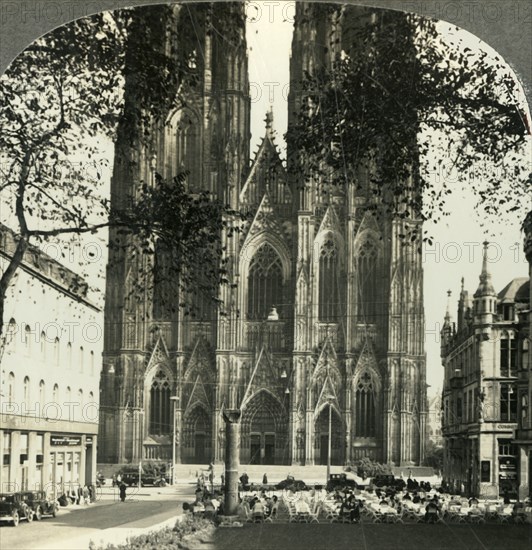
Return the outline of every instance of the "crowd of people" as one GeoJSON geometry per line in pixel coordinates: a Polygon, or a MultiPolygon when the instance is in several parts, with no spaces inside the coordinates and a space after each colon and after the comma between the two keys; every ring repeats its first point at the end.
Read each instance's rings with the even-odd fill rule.
{"type": "MultiPolygon", "coordinates": [[[[507,505],[507,496],[496,501],[484,502],[475,497],[468,499],[462,496],[450,493],[443,487],[433,488],[430,483],[413,479],[401,480],[388,486],[376,487],[371,483],[364,487],[338,487],[328,492],[322,485],[303,491],[273,489],[267,482],[267,474],[263,476],[262,488],[249,484],[249,477],[244,473],[240,478],[240,488],[237,514],[242,522],[274,521],[279,515],[279,509],[291,521],[317,522],[321,520],[357,523],[361,521],[394,522],[412,521],[432,524],[444,521],[479,521],[488,518],[532,521],[532,509],[529,502],[516,502],[507,505]]],[[[184,505],[184,509],[192,513],[214,518],[224,514],[224,485],[214,492],[199,476],[195,501],[184,505]]]]}
{"type": "Polygon", "coordinates": [[[88,505],[96,500],[96,491],[93,484],[78,485],[72,484],[65,488],[57,500],[60,506],[77,505],[88,505]]]}

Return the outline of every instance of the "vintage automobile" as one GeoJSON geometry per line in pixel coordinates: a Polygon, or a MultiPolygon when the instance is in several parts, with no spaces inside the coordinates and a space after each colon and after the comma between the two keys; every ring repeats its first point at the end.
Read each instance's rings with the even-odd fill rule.
{"type": "Polygon", "coordinates": [[[21,493],[13,493],[9,494],[0,494],[0,522],[12,522],[14,527],[18,526],[20,520],[25,519],[30,523],[33,519],[33,511],[29,505],[25,502],[21,493]]]}
{"type": "Polygon", "coordinates": [[[354,479],[348,478],[345,473],[334,473],[329,475],[330,476],[326,486],[327,491],[337,490],[341,490],[345,488],[351,489],[355,489],[358,487],[357,483],[354,479]]]}
{"type": "Polygon", "coordinates": [[[307,489],[305,482],[301,480],[297,480],[292,476],[288,475],[287,478],[275,485],[275,489],[280,490],[289,489],[293,491],[299,491],[307,489]]]}
{"type": "MultiPolygon", "coordinates": [[[[141,476],[140,483],[141,486],[146,486],[150,485],[155,486],[165,486],[167,482],[164,476],[147,473],[143,472],[141,476]]],[[[139,483],[139,475],[138,471],[126,471],[121,474],[122,480],[126,485],[133,486],[137,486],[139,483]]]]}
{"type": "Polygon", "coordinates": [[[40,521],[45,516],[50,516],[55,517],[59,506],[56,501],[47,497],[45,491],[28,491],[21,493],[25,502],[30,506],[34,514],[34,519],[40,521]]]}
{"type": "Polygon", "coordinates": [[[377,474],[373,479],[373,484],[374,486],[379,488],[385,486],[394,487],[397,480],[392,474],[377,474]]]}

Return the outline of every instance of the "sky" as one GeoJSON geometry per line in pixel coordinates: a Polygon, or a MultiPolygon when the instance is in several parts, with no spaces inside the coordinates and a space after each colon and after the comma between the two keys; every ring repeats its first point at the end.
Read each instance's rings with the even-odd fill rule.
{"type": "MultiPolygon", "coordinates": [[[[441,392],[444,369],[441,365],[439,333],[448,302],[447,291],[452,290],[450,302],[452,316],[456,321],[456,312],[462,276],[465,280],[465,287],[472,295],[478,286],[482,260],[482,244],[486,239],[490,244],[488,250],[488,263],[495,289],[499,292],[512,278],[528,276],[528,267],[523,252],[523,239],[518,218],[507,223],[501,223],[497,220],[489,220],[487,226],[482,228],[481,223],[486,221],[474,211],[475,198],[460,190],[451,196],[448,203],[450,215],[437,225],[428,227],[434,239],[433,245],[423,247],[425,321],[425,340],[427,359],[427,382],[430,386],[429,396],[441,392]]],[[[287,119],[287,94],[289,78],[289,57],[293,27],[293,9],[273,2],[249,2],[247,9],[247,31],[248,53],[252,102],[251,109],[252,153],[257,149],[257,145],[264,133],[264,115],[272,105],[278,146],[283,155],[285,147],[282,137],[286,131],[287,119]]],[[[453,41],[462,39],[466,45],[474,49],[481,47],[489,53],[494,54],[493,50],[472,34],[442,22],[438,29],[453,41]]]]}

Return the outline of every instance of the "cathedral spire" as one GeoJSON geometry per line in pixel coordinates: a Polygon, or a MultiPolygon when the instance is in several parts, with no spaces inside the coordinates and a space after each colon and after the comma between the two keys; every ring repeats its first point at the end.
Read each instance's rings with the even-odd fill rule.
{"type": "Polygon", "coordinates": [[[270,105],[269,109],[266,113],[265,119],[264,119],[266,130],[266,137],[273,141],[275,134],[273,126],[273,119],[274,121],[273,112],[273,105],[270,105]]]}

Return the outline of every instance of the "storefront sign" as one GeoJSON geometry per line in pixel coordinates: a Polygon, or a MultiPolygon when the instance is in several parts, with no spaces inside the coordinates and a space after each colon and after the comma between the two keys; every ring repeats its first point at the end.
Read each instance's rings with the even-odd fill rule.
{"type": "Polygon", "coordinates": [[[50,446],[76,446],[81,445],[81,436],[57,435],[50,435],[50,446]]]}
{"type": "Polygon", "coordinates": [[[512,423],[508,424],[497,424],[496,427],[497,430],[512,430],[516,429],[517,425],[518,424],[512,423]]]}

